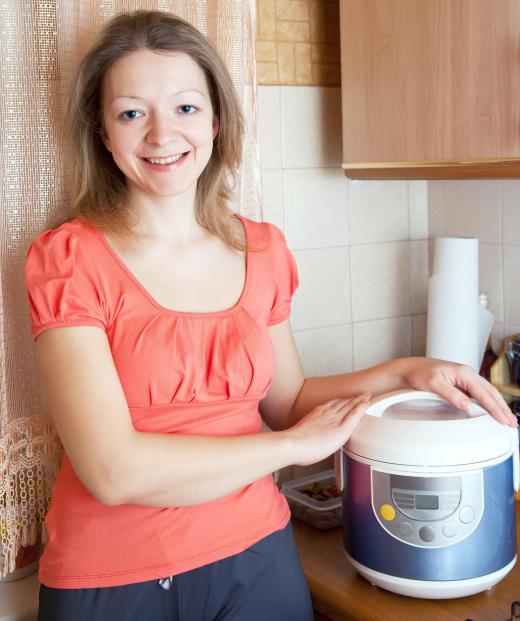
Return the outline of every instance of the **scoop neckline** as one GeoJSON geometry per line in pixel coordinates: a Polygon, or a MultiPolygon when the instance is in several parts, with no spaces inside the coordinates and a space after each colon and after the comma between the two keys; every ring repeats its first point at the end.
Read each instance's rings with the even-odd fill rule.
{"type": "Polygon", "coordinates": [[[158,302],[131,271],[112,247],[101,230],[94,226],[90,226],[96,236],[110,255],[116,264],[124,274],[136,287],[147,300],[151,304],[163,313],[177,316],[198,317],[216,317],[232,314],[241,308],[249,288],[251,266],[250,263],[250,253],[248,249],[248,229],[245,219],[239,214],[234,213],[233,216],[239,219],[243,226],[246,243],[245,260],[245,273],[244,284],[240,296],[235,304],[227,309],[219,311],[184,311],[166,308],[158,302]]]}

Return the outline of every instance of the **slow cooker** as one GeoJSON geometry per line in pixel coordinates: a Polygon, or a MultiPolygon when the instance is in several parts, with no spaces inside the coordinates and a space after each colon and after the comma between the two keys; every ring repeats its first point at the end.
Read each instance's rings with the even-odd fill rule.
{"type": "Polygon", "coordinates": [[[518,431],[497,422],[476,403],[468,414],[458,410],[436,394],[416,391],[396,391],[373,400],[354,432],[338,454],[336,462],[338,486],[342,491],[344,545],[348,558],[356,570],[373,584],[394,592],[415,597],[440,599],[467,596],[491,588],[512,569],[516,561],[515,491],[519,485],[518,431]]]}

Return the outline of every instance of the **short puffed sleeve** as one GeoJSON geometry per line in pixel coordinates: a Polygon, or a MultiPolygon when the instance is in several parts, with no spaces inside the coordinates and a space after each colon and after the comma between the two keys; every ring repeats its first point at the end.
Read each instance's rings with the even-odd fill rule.
{"type": "Polygon", "coordinates": [[[284,236],[280,229],[274,225],[270,225],[272,246],[274,281],[274,296],[272,305],[269,316],[268,325],[273,325],[281,322],[289,318],[291,301],[294,293],[298,286],[299,282],[296,263],[292,254],[288,247],[284,236]]]}
{"type": "Polygon", "coordinates": [[[63,226],[45,231],[34,239],[27,251],[24,267],[24,274],[29,303],[31,319],[31,331],[34,341],[40,333],[49,328],[71,326],[96,326],[106,329],[107,325],[105,310],[105,302],[98,274],[94,268],[84,241],[76,233],[63,226]]]}

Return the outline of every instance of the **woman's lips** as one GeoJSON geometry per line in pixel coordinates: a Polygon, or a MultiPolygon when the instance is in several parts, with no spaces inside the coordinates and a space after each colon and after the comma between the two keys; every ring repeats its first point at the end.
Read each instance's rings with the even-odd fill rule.
{"type": "MultiPolygon", "coordinates": [[[[150,169],[160,172],[169,172],[181,166],[186,160],[190,152],[189,151],[182,154],[180,158],[170,163],[161,164],[159,163],[154,163],[143,157],[141,159],[145,166],[150,169]]],[[[165,158],[151,158],[154,159],[167,159],[165,158]]]]}

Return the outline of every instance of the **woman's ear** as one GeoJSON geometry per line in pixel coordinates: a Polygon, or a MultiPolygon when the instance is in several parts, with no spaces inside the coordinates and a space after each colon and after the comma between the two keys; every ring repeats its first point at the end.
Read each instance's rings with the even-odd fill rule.
{"type": "Polygon", "coordinates": [[[105,147],[109,152],[111,152],[110,143],[109,139],[103,127],[98,128],[98,132],[105,147]]]}
{"type": "Polygon", "coordinates": [[[215,115],[214,114],[213,121],[213,126],[212,124],[213,130],[213,140],[215,139],[218,133],[220,125],[218,117],[215,115]]]}

